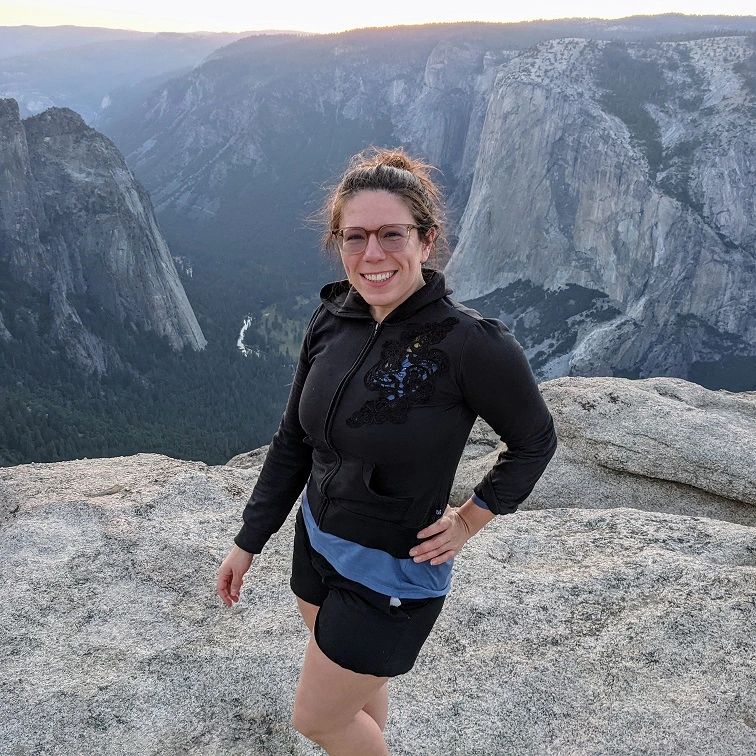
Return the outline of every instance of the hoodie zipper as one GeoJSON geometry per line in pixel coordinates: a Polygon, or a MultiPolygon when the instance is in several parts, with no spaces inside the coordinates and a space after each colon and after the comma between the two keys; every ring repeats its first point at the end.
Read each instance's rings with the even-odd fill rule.
{"type": "Polygon", "coordinates": [[[329,500],[326,494],[329,483],[338,472],[342,461],[331,440],[331,431],[337,407],[345,390],[347,384],[362,364],[377,338],[382,328],[382,323],[376,323],[369,338],[358,355],[354,362],[340,382],[330,404],[326,417],[324,429],[324,437],[326,445],[336,456],[336,463],[330,472],[324,477],[321,489],[323,500],[316,524],[320,527],[329,504],[329,500]]]}

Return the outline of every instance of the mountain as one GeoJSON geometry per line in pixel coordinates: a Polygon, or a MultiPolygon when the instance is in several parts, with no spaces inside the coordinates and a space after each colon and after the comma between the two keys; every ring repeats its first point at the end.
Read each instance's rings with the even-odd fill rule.
{"type": "Polygon", "coordinates": [[[207,344],[180,281],[169,250],[159,230],[147,194],[132,175],[115,146],[70,110],[56,108],[22,122],[16,101],[0,100],[1,181],[0,186],[0,263],[4,274],[0,283],[0,307],[4,312],[5,331],[11,335],[30,326],[44,332],[86,370],[104,374],[110,366],[123,366],[112,346],[84,323],[83,308],[128,328],[135,328],[165,336],[173,349],[201,349],[207,344]],[[47,300],[43,310],[18,302],[25,292],[47,300]]]}
{"type": "Polygon", "coordinates": [[[75,27],[0,27],[0,97],[17,99],[22,116],[37,114],[50,107],[67,107],[81,114],[90,125],[96,125],[98,118],[115,101],[130,98],[134,87],[144,80],[150,81],[153,87],[171,77],[190,70],[216,49],[242,37],[249,33],[149,33],[126,30],[94,29],[75,27]]]}
{"type": "Polygon", "coordinates": [[[17,56],[45,53],[64,48],[80,47],[85,45],[122,40],[136,40],[150,37],[151,33],[132,30],[114,29],[95,27],[79,27],[70,25],[46,27],[27,25],[18,26],[0,26],[0,60],[17,56]]]}
{"type": "Polygon", "coordinates": [[[101,238],[105,268],[78,256],[110,224],[127,227],[136,219],[103,198],[141,194],[119,189],[117,179],[88,182],[86,160],[71,171],[53,147],[66,141],[42,129],[49,119],[82,134],[86,126],[69,112],[56,110],[22,122],[14,110],[3,146],[0,210],[4,232],[0,289],[0,464],[153,451],[216,462],[268,441],[277,424],[304,325],[314,306],[319,283],[339,275],[338,264],[318,255],[318,233],[312,221],[327,186],[351,154],[371,144],[404,146],[439,166],[448,201],[453,256],[446,268],[460,295],[484,313],[505,318],[523,344],[540,378],[570,374],[633,376],[668,374],[731,390],[756,388],[753,328],[753,95],[755,18],[667,16],[612,21],[574,20],[505,25],[467,24],[364,30],[325,36],[276,35],[245,38],[214,52],[201,64],[182,75],[143,80],[112,100],[97,126],[111,137],[150,194],[178,276],[207,346],[168,342],[171,318],[153,317],[150,275],[120,286],[106,281],[119,255],[101,238]],[[51,179],[50,188],[37,187],[34,171],[51,179]],[[90,208],[101,216],[87,223],[90,208]]]}
{"type": "Polygon", "coordinates": [[[166,234],[206,282],[232,272],[266,280],[269,299],[292,300],[332,274],[313,253],[318,243],[307,222],[328,182],[350,154],[370,144],[403,145],[439,167],[449,201],[451,237],[456,250],[447,270],[457,296],[513,325],[541,378],[567,374],[675,375],[733,389],[754,387],[754,356],[754,211],[754,35],[730,36],[723,28],[756,29],[756,18],[721,19],[669,16],[603,22],[574,20],[516,25],[465,24],[365,30],[305,39],[287,36],[243,39],[216,52],[200,67],[157,88],[136,110],[102,123],[150,190],[166,234]],[[557,33],[569,39],[540,41],[557,33]]]}
{"type": "Polygon", "coordinates": [[[253,355],[243,360],[234,335],[223,330],[213,318],[204,316],[201,328],[183,286],[193,286],[191,266],[179,259],[176,264],[156,222],[148,195],[128,169],[116,147],[69,109],[53,109],[22,121],[15,100],[0,100],[0,466],[35,461],[128,454],[143,451],[171,451],[175,456],[219,461],[270,438],[278,422],[292,368],[291,355],[270,342],[276,327],[284,328],[276,312],[263,325],[251,327],[246,341],[253,355]]]}
{"type": "Polygon", "coordinates": [[[568,374],[629,376],[678,375],[733,388],[752,388],[756,369],[756,149],[756,35],[649,44],[568,40],[545,43],[518,57],[501,71],[491,94],[469,198],[459,229],[460,241],[447,268],[448,278],[459,296],[511,322],[542,377],[568,374]]]}

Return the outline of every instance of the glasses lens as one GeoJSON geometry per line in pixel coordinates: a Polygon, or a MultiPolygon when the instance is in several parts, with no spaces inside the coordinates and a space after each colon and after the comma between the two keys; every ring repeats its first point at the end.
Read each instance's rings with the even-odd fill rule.
{"type": "Polygon", "coordinates": [[[339,236],[342,250],[346,255],[361,253],[366,248],[368,235],[364,229],[357,227],[342,228],[339,236]]]}
{"type": "Polygon", "coordinates": [[[346,227],[339,230],[337,237],[341,252],[347,255],[360,254],[366,250],[370,234],[375,233],[379,244],[385,252],[397,252],[405,249],[408,242],[410,230],[407,226],[388,224],[375,231],[367,231],[360,227],[346,227]]]}
{"type": "Polygon", "coordinates": [[[406,226],[396,225],[385,225],[378,230],[378,239],[381,246],[385,251],[394,252],[403,250],[406,247],[409,236],[409,230],[406,226]]]}

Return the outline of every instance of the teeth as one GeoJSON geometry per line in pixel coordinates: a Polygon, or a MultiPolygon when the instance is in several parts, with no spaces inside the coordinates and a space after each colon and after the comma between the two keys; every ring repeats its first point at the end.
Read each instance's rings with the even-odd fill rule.
{"type": "Polygon", "coordinates": [[[389,279],[393,274],[393,272],[385,272],[387,273],[373,274],[363,274],[366,279],[373,282],[381,282],[389,279]]]}

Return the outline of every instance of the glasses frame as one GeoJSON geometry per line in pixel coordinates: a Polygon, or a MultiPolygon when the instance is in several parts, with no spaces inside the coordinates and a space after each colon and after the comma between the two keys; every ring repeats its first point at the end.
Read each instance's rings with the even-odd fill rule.
{"type": "Polygon", "coordinates": [[[335,240],[335,244],[340,253],[346,256],[354,256],[365,252],[369,243],[370,236],[374,234],[379,245],[384,252],[389,253],[403,252],[408,245],[412,229],[421,229],[421,226],[414,224],[390,223],[383,225],[377,229],[369,230],[358,226],[346,227],[332,230],[331,233],[335,240]],[[395,227],[406,228],[408,232],[404,246],[400,249],[394,249],[388,250],[384,248],[379,234],[385,227],[395,227]],[[362,231],[366,234],[365,245],[360,251],[345,251],[343,247],[343,243],[344,232],[350,229],[358,229],[362,231]]]}

